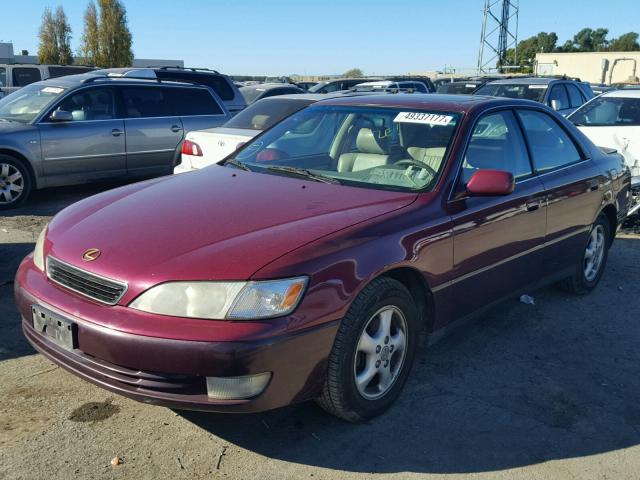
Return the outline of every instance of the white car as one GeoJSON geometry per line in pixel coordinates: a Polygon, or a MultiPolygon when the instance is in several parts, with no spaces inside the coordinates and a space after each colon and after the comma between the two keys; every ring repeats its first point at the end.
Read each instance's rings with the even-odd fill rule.
{"type": "MultiPolygon", "coordinates": [[[[592,142],[599,146],[614,149],[624,156],[625,162],[630,168],[632,177],[632,185],[634,192],[640,189],[640,90],[624,89],[605,92],[585,104],[568,117],[592,142]]],[[[630,213],[637,211],[640,206],[638,203],[630,213]]]]}
{"type": "Polygon", "coordinates": [[[186,136],[182,146],[181,163],[174,168],[175,174],[193,171],[217,163],[233,152],[242,145],[273,125],[311,104],[317,101],[327,99],[327,95],[315,94],[296,94],[264,98],[250,105],[222,126],[214,128],[189,132],[186,136]]]}

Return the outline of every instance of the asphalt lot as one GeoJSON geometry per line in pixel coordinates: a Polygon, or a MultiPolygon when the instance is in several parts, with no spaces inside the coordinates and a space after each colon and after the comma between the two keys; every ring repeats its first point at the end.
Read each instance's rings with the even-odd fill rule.
{"type": "Polygon", "coordinates": [[[418,356],[416,364],[399,402],[385,415],[362,425],[349,425],[327,415],[311,403],[256,415],[227,415],[180,412],[129,401],[77,379],[35,353],[22,336],[13,299],[12,277],[21,258],[32,249],[34,240],[49,216],[73,202],[112,185],[38,191],[24,208],[0,214],[0,310],[2,325],[0,348],[0,479],[134,478],[139,479],[181,478],[296,479],[368,478],[372,473],[395,478],[524,478],[601,479],[640,478],[640,368],[640,277],[640,235],[620,235],[611,250],[606,273],[596,291],[585,297],[570,296],[552,288],[530,293],[536,298],[534,307],[514,301],[501,305],[477,321],[418,356]],[[113,467],[109,461],[118,455],[125,463],[113,467]]]}

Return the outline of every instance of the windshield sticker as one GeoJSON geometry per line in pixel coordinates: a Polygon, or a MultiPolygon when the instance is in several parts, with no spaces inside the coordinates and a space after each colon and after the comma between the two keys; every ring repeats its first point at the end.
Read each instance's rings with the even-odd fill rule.
{"type": "Polygon", "coordinates": [[[450,124],[454,117],[449,115],[445,115],[433,113],[417,112],[401,112],[394,118],[394,123],[412,123],[432,125],[445,126],[450,124]]]}
{"type": "Polygon", "coordinates": [[[46,87],[42,89],[41,90],[42,93],[59,94],[63,92],[64,90],[63,88],[55,87],[46,87]]]}
{"type": "Polygon", "coordinates": [[[468,88],[475,88],[478,86],[474,84],[466,84],[465,87],[468,88]]]}
{"type": "Polygon", "coordinates": [[[528,85],[528,88],[531,89],[546,89],[547,87],[547,85],[528,85]]]}

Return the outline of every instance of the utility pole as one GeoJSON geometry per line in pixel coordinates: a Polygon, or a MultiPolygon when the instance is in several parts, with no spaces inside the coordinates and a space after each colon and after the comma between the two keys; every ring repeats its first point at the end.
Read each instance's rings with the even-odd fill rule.
{"type": "Polygon", "coordinates": [[[483,19],[477,66],[477,74],[486,74],[493,70],[518,66],[517,57],[517,43],[519,0],[484,0],[483,19]],[[506,53],[509,48],[514,48],[515,52],[513,64],[509,64],[506,57],[506,53]]]}

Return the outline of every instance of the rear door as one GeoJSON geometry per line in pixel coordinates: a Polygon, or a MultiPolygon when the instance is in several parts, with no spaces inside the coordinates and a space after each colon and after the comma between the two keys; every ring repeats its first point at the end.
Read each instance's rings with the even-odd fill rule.
{"type": "Polygon", "coordinates": [[[517,113],[521,121],[532,157],[533,166],[544,186],[547,197],[547,228],[545,242],[545,275],[560,275],[566,269],[574,267],[585,247],[590,227],[603,201],[602,184],[606,179],[597,177],[597,170],[569,133],[550,115],[542,111],[520,109],[517,113]]]}
{"type": "Polygon", "coordinates": [[[542,273],[542,249],[546,226],[546,205],[543,185],[533,174],[532,168],[519,125],[511,110],[487,113],[476,122],[459,174],[456,194],[449,204],[449,210],[453,221],[454,241],[454,265],[455,279],[450,289],[455,318],[465,316],[483,306],[521,289],[537,281],[542,273]],[[475,172],[484,169],[495,169],[512,172],[516,181],[514,192],[506,196],[482,197],[469,197],[464,193],[466,184],[475,172]]]}
{"type": "Polygon", "coordinates": [[[156,85],[125,85],[117,87],[120,94],[121,107],[125,117],[124,124],[126,135],[126,153],[127,171],[130,176],[153,176],[171,173],[177,149],[183,138],[183,126],[180,117],[174,114],[171,99],[170,87],[164,87],[156,85]]]}
{"type": "Polygon", "coordinates": [[[83,181],[126,176],[126,161],[124,127],[124,122],[117,114],[113,88],[109,86],[97,86],[78,90],[61,99],[39,123],[43,160],[43,168],[49,185],[77,183],[83,181]],[[50,122],[49,115],[56,110],[70,111],[73,120],[69,122],[50,122]]]}

